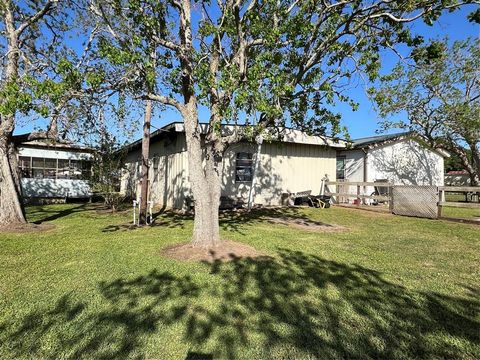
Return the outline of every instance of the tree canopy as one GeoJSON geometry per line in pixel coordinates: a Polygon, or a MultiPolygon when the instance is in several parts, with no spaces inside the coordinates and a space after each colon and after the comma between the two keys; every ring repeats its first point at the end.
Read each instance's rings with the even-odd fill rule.
{"type": "Polygon", "coordinates": [[[433,148],[441,148],[453,153],[461,162],[464,169],[469,172],[473,184],[478,184],[480,179],[480,79],[479,75],[480,63],[480,39],[456,41],[450,47],[447,40],[433,42],[429,45],[417,48],[411,55],[411,61],[406,60],[399,63],[390,74],[382,77],[382,85],[377,89],[371,90],[381,115],[386,118],[382,125],[386,128],[398,127],[410,129],[423,139],[433,148]],[[389,118],[395,114],[400,114],[401,121],[393,121],[389,118]]]}

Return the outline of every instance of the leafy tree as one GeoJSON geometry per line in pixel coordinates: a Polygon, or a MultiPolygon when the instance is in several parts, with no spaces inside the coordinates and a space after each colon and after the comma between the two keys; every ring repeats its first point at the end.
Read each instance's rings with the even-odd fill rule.
{"type": "Polygon", "coordinates": [[[98,52],[110,63],[109,73],[118,76],[120,84],[134,96],[177,109],[183,119],[187,143],[189,173],[195,208],[193,244],[202,247],[215,246],[219,241],[218,211],[221,185],[222,159],[227,146],[246,138],[254,139],[256,135],[280,131],[288,124],[309,132],[324,135],[328,133],[335,135],[344,130],[340,125],[340,116],[330,109],[341,100],[357,106],[345,93],[358,79],[357,74],[362,73],[373,79],[377,76],[380,65],[379,50],[387,48],[395,49],[396,44],[419,45],[423,39],[411,35],[405,24],[422,18],[428,23],[432,23],[444,9],[455,9],[460,2],[422,0],[413,2],[381,1],[348,1],[242,0],[197,1],[183,0],[156,1],[152,0],[106,0],[96,2],[93,12],[104,24],[98,52]],[[207,130],[203,131],[199,123],[198,108],[201,104],[210,110],[207,130]],[[244,121],[249,126],[236,129],[229,133],[222,131],[222,123],[237,124],[244,121]],[[155,53],[156,65],[150,61],[151,53],[155,53]]]}
{"type": "Polygon", "coordinates": [[[480,39],[455,42],[450,48],[447,40],[420,47],[412,52],[412,60],[399,63],[389,75],[383,77],[382,87],[371,91],[383,117],[406,112],[408,118],[404,121],[392,121],[387,119],[383,123],[384,128],[398,127],[411,129],[432,147],[450,151],[469,174],[473,185],[480,183],[480,80],[479,76],[480,60],[480,39]]]}
{"type": "MultiPolygon", "coordinates": [[[[457,171],[464,170],[464,167],[461,160],[455,153],[451,153],[449,158],[445,159],[445,172],[447,173],[450,171],[457,171]]],[[[471,158],[471,154],[469,150],[467,148],[467,155],[470,160],[471,158]]]]}
{"type": "MultiPolygon", "coordinates": [[[[78,11],[81,1],[73,3],[67,0],[24,1],[0,0],[0,48],[3,54],[0,69],[0,224],[21,223],[26,222],[22,200],[20,182],[17,166],[17,145],[20,141],[39,139],[55,139],[66,132],[72,122],[78,120],[71,109],[88,98],[86,90],[88,84],[85,80],[84,54],[79,54],[67,46],[68,35],[74,26],[72,14],[78,11]],[[14,136],[13,134],[19,120],[33,123],[38,118],[50,119],[46,130],[33,132],[24,136],[14,136]]],[[[94,39],[92,32],[85,43],[85,53],[94,39]]]]}

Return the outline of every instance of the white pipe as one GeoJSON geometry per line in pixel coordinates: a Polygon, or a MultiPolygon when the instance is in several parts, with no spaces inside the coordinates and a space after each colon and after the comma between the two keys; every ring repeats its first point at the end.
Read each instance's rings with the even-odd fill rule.
{"type": "Polygon", "coordinates": [[[148,206],[148,215],[146,221],[147,225],[151,225],[153,221],[152,209],[153,205],[153,201],[149,201],[147,202],[148,206]]]}
{"type": "Polygon", "coordinates": [[[136,213],[137,201],[135,200],[133,200],[133,224],[136,225],[136,213]]]}

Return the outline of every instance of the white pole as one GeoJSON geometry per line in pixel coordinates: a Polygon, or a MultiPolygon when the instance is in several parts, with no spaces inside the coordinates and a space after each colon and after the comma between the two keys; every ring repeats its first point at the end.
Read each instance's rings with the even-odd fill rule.
{"type": "Polygon", "coordinates": [[[133,224],[136,225],[136,211],[137,201],[135,200],[133,200],[133,224]]]}
{"type": "Polygon", "coordinates": [[[257,175],[258,168],[261,156],[261,148],[263,141],[263,140],[262,136],[258,136],[256,139],[257,145],[257,151],[255,157],[255,162],[252,177],[252,182],[250,188],[248,202],[248,208],[249,212],[252,208],[255,194],[255,186],[257,175]]]}
{"type": "Polygon", "coordinates": [[[153,201],[149,201],[147,202],[148,206],[148,215],[146,221],[148,225],[151,225],[153,220],[152,217],[153,217],[152,213],[153,201]]]}

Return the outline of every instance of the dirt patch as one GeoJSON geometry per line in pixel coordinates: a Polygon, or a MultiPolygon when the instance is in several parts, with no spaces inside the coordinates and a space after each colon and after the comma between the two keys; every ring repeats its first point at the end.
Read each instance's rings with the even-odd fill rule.
{"type": "Polygon", "coordinates": [[[265,219],[272,224],[279,224],[283,225],[292,226],[303,230],[320,231],[324,232],[327,231],[343,231],[347,229],[342,226],[333,224],[329,224],[311,220],[305,218],[289,217],[274,217],[265,219]]]}
{"type": "Polygon", "coordinates": [[[350,210],[355,211],[361,210],[362,216],[375,217],[384,217],[393,216],[388,207],[370,205],[372,206],[363,205],[359,206],[351,205],[339,204],[341,205],[334,205],[337,207],[350,210]]]}
{"type": "Polygon", "coordinates": [[[40,224],[28,223],[26,224],[19,224],[4,226],[0,226],[0,233],[21,233],[38,232],[42,232],[51,230],[57,227],[53,224],[40,224]]]}
{"type": "Polygon", "coordinates": [[[207,248],[201,248],[193,247],[190,243],[184,244],[180,244],[168,247],[162,250],[162,254],[163,256],[177,260],[186,261],[196,261],[213,262],[218,260],[221,261],[230,261],[234,259],[248,257],[252,258],[257,257],[265,257],[265,255],[252,247],[245,244],[227,240],[223,240],[217,247],[207,248]]]}

